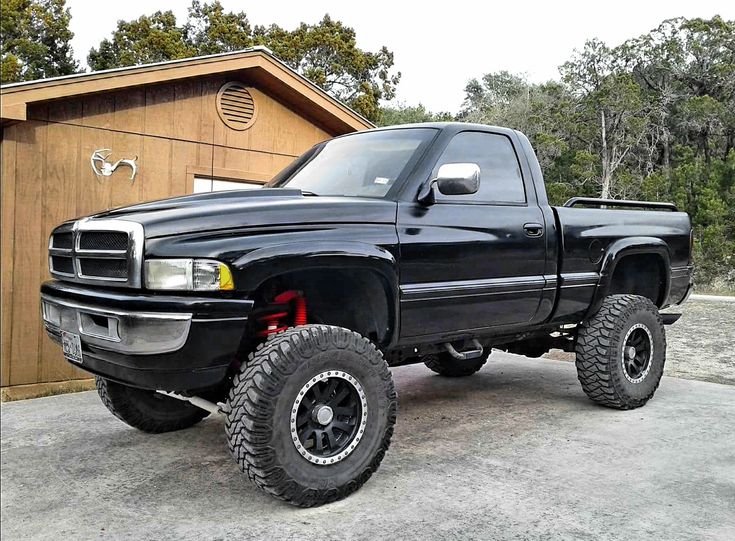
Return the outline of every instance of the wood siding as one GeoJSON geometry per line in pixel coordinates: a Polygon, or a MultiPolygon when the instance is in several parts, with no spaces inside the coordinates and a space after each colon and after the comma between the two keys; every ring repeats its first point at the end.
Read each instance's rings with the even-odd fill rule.
{"type": "Polygon", "coordinates": [[[303,151],[333,135],[257,89],[250,90],[258,106],[258,118],[251,128],[240,132],[226,127],[217,114],[215,99],[220,86],[231,79],[253,84],[244,77],[217,76],[135,88],[29,106],[27,121],[3,127],[0,153],[2,158],[1,311],[2,386],[80,379],[90,376],[63,360],[59,348],[46,336],[40,314],[39,286],[48,279],[47,246],[50,231],[62,221],[118,206],[192,192],[193,174],[240,178],[261,181],[272,176],[303,151]],[[137,156],[138,172],[134,182],[128,181],[130,169],[122,166],[110,177],[97,178],[91,169],[90,158],[95,149],[111,148],[110,161],[137,156]]]}

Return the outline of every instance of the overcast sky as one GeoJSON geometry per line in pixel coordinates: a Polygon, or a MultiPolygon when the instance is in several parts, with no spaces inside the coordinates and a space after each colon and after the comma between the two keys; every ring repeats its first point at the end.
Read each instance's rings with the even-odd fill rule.
{"type": "MultiPolygon", "coordinates": [[[[505,1],[501,2],[454,0],[444,2],[372,0],[368,2],[353,2],[342,0],[301,0],[248,2],[233,0],[221,0],[226,10],[245,11],[252,25],[275,23],[290,30],[302,22],[317,23],[325,13],[356,29],[359,48],[374,50],[384,44],[395,54],[395,68],[403,73],[398,89],[398,100],[410,104],[422,103],[432,110],[456,112],[463,102],[465,82],[488,72],[502,70],[525,73],[535,82],[558,77],[558,66],[588,39],[598,37],[612,46],[654,28],[664,19],[680,16],[709,18],[717,13],[728,19],[735,19],[735,2],[731,0],[616,0],[611,2],[579,1],[505,1]]],[[[86,66],[87,51],[114,30],[118,19],[128,20],[159,10],[172,9],[180,22],[184,19],[190,0],[131,0],[96,2],[89,0],[66,0],[72,15],[71,28],[75,35],[72,42],[76,57],[86,66]]]]}

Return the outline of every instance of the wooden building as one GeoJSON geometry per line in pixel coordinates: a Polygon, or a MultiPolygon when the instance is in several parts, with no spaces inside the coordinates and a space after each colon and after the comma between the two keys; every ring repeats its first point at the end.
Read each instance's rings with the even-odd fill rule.
{"type": "Polygon", "coordinates": [[[39,310],[39,285],[48,278],[47,241],[52,228],[67,219],[122,205],[209,190],[258,187],[309,147],[327,138],[372,127],[371,123],[280,62],[264,47],[232,53],[7,85],[0,88],[2,184],[1,280],[1,387],[73,380],[90,377],[63,360],[59,348],[45,336],[39,310]],[[131,160],[112,171],[117,160],[131,160]]]}

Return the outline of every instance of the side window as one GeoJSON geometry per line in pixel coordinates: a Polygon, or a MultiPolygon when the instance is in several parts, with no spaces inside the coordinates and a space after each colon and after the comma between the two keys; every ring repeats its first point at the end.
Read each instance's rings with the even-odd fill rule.
{"type": "Polygon", "coordinates": [[[447,163],[476,163],[480,168],[481,173],[479,190],[475,195],[452,196],[446,196],[436,192],[437,201],[448,200],[459,203],[463,200],[491,202],[526,203],[525,190],[518,160],[510,140],[504,135],[481,132],[466,131],[455,135],[446,148],[435,166],[431,176],[435,176],[440,166],[447,163]]]}

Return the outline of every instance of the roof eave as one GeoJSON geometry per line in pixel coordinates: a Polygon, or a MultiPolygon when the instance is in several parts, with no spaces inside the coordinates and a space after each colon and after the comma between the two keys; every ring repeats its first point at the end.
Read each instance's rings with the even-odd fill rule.
{"type": "Polygon", "coordinates": [[[187,78],[253,69],[262,70],[274,80],[292,89],[324,112],[323,117],[332,117],[337,125],[341,125],[349,131],[373,128],[372,123],[279,60],[265,47],[254,47],[246,50],[150,64],[65,76],[42,80],[17,83],[1,86],[0,93],[2,100],[0,107],[0,118],[4,121],[26,121],[26,107],[32,103],[114,90],[187,78]]]}

